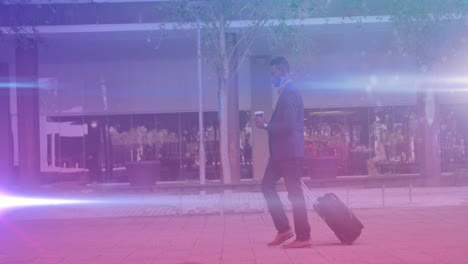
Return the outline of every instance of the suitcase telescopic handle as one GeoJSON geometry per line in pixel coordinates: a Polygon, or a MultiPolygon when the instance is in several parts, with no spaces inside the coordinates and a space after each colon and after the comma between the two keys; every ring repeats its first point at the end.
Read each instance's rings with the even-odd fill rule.
{"type": "Polygon", "coordinates": [[[305,183],[304,183],[301,178],[301,184],[302,188],[304,191],[304,192],[308,197],[308,198],[312,200],[314,205],[318,204],[318,201],[317,201],[312,193],[305,183]]]}

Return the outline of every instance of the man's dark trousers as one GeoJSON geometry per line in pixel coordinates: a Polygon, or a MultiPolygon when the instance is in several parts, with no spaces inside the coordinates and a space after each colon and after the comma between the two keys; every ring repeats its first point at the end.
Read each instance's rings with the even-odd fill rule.
{"type": "Polygon", "coordinates": [[[286,188],[288,193],[288,198],[292,205],[293,214],[296,239],[302,241],[310,239],[310,227],[308,221],[306,205],[301,187],[302,165],[302,158],[296,158],[280,160],[274,160],[270,158],[266,170],[262,183],[262,190],[272,217],[276,228],[280,233],[285,232],[291,229],[284,209],[276,188],[276,185],[280,178],[284,179],[286,188]]]}

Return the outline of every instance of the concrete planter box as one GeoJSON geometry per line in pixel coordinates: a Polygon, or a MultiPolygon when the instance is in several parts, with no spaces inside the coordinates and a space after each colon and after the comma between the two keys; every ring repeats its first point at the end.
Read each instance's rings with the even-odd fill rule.
{"type": "Polygon", "coordinates": [[[140,162],[132,162],[126,163],[126,167],[129,181],[131,186],[138,187],[143,187],[154,186],[160,174],[160,161],[142,161],[140,162]]]}

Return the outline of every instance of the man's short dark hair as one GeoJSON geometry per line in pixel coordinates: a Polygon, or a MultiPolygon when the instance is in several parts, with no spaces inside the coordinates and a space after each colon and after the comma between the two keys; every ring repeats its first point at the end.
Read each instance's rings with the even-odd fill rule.
{"type": "Polygon", "coordinates": [[[270,65],[271,66],[275,66],[280,69],[282,69],[286,71],[286,73],[289,73],[289,64],[286,58],[280,56],[271,60],[270,65]]]}

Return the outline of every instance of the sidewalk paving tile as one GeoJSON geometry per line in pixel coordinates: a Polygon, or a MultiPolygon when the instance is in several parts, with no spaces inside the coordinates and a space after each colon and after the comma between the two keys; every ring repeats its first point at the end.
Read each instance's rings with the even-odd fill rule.
{"type": "MultiPolygon", "coordinates": [[[[270,215],[261,211],[257,213],[239,213],[220,215],[164,215],[154,216],[139,212],[144,206],[128,210],[133,204],[120,205],[82,206],[78,211],[66,210],[64,217],[60,208],[45,208],[47,212],[37,217],[27,218],[26,208],[22,217],[12,217],[8,213],[0,217],[0,264],[15,263],[40,264],[44,263],[127,264],[228,264],[232,263],[299,264],[305,263],[366,264],[411,264],[415,263],[468,264],[468,243],[466,243],[468,206],[460,202],[468,193],[468,188],[451,188],[450,190],[442,189],[416,190],[415,200],[425,205],[407,206],[352,208],[365,225],[362,235],[353,246],[342,246],[333,233],[314,211],[309,211],[313,247],[307,249],[285,250],[280,247],[267,247],[266,243],[276,234],[270,215]],[[91,215],[100,209],[106,217],[91,215]]],[[[40,210],[33,210],[33,214],[40,213],[40,210]]],[[[293,216],[288,212],[289,220],[293,216]]]]}

